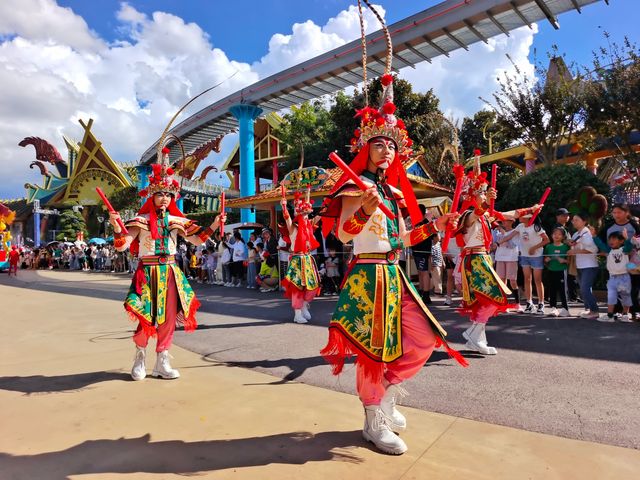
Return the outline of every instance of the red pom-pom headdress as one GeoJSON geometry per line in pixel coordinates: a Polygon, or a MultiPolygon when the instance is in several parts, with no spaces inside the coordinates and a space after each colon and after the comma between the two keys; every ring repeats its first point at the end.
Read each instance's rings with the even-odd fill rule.
{"type": "Polygon", "coordinates": [[[301,215],[305,215],[313,212],[313,208],[311,202],[309,201],[308,194],[306,199],[301,196],[303,195],[299,192],[295,192],[294,197],[294,213],[296,216],[301,215]]]}
{"type": "Polygon", "coordinates": [[[457,181],[462,181],[461,196],[463,204],[475,203],[475,197],[480,194],[486,192],[488,187],[487,172],[481,172],[479,159],[481,154],[480,150],[476,149],[474,151],[474,167],[465,175],[463,166],[459,164],[454,165],[453,170],[457,181]]]}
{"type": "Polygon", "coordinates": [[[149,183],[147,187],[139,192],[139,195],[143,197],[151,197],[158,192],[168,192],[173,194],[176,198],[179,196],[180,188],[179,182],[173,178],[174,171],[169,165],[169,149],[165,147],[162,150],[162,156],[161,163],[152,164],[152,174],[148,177],[149,183]]]}
{"type": "Polygon", "coordinates": [[[360,119],[360,127],[354,132],[354,136],[351,141],[351,148],[352,152],[358,152],[372,139],[378,137],[384,137],[393,140],[397,147],[397,151],[401,160],[409,157],[412,153],[411,146],[413,142],[409,139],[405,124],[402,120],[398,119],[395,115],[396,108],[393,102],[393,75],[386,74],[381,77],[381,83],[383,87],[381,106],[380,109],[373,108],[369,106],[357,111],[355,117],[360,119]]]}

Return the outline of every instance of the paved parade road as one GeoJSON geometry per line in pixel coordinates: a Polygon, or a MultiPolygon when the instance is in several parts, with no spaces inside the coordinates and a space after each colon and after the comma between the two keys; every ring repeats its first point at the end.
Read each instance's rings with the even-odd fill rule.
{"type": "MultiPolygon", "coordinates": [[[[576,318],[562,319],[536,316],[506,315],[490,321],[487,331],[490,341],[500,352],[495,358],[462,351],[470,364],[469,369],[462,368],[440,351],[436,351],[421,373],[405,385],[410,394],[402,403],[426,410],[538,432],[640,449],[640,324],[605,324],[576,318]]],[[[342,377],[334,377],[318,353],[326,341],[328,321],[335,305],[335,297],[320,298],[312,304],[313,321],[306,325],[292,324],[289,305],[278,293],[263,294],[243,288],[228,288],[195,284],[195,289],[203,305],[198,318],[200,326],[194,334],[176,333],[176,344],[201,355],[207,360],[253,369],[273,375],[273,381],[263,384],[264,389],[276,389],[285,382],[295,381],[350,393],[354,393],[354,367],[348,364],[342,377]]],[[[40,272],[37,276],[29,272],[20,281],[10,283],[28,288],[122,301],[128,285],[128,277],[62,272],[40,272]]],[[[451,309],[436,301],[433,311],[449,333],[449,338],[455,348],[462,348],[461,333],[466,327],[464,320],[451,309]]],[[[124,323],[124,313],[121,319],[105,318],[105,322],[124,323]]],[[[128,370],[131,357],[122,358],[123,368],[128,370]]],[[[3,273],[0,284],[8,284],[9,280],[3,273]]],[[[98,310],[87,314],[101,315],[98,310]]]]}

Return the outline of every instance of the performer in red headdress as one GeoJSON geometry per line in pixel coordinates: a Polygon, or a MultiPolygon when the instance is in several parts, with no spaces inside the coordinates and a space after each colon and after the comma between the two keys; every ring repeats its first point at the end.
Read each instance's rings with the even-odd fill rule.
{"type": "Polygon", "coordinates": [[[462,204],[459,211],[462,212],[455,234],[456,241],[461,250],[461,260],[458,265],[462,280],[462,307],[458,311],[471,319],[471,325],[462,335],[467,341],[465,348],[487,355],[493,355],[498,352],[494,347],[488,346],[485,329],[489,318],[517,306],[509,304],[508,296],[511,292],[493,269],[491,257],[488,253],[492,239],[491,232],[491,223],[505,218],[514,219],[533,214],[541,209],[542,205],[535,204],[533,207],[506,212],[497,212],[489,213],[490,201],[498,196],[496,190],[488,187],[486,173],[480,172],[479,151],[475,151],[475,167],[465,175],[463,165],[456,165],[453,170],[457,180],[461,185],[462,204]]]}
{"type": "Polygon", "coordinates": [[[114,229],[114,243],[116,250],[123,251],[130,247],[132,254],[139,256],[139,265],[124,303],[125,308],[131,319],[139,323],[133,338],[137,350],[131,375],[134,380],[142,380],[146,377],[145,356],[149,338],[157,335],[157,359],[152,376],[168,379],[179,378],[179,372],[170,366],[168,350],[171,346],[176,323],[183,324],[185,331],[193,331],[196,327],[195,313],[200,304],[182,271],[176,264],[175,257],[178,236],[182,236],[190,243],[201,246],[225,220],[224,212],[218,215],[210,227],[202,228],[184,216],[176,204],[180,189],[179,183],[171,177],[174,172],[168,165],[168,148],[159,153],[161,163],[152,165],[153,172],[149,179],[149,185],[139,193],[147,199],[135,218],[126,222],[127,234],[123,234],[118,224],[119,213],[110,213],[110,221],[114,229]]]}
{"type": "Polygon", "coordinates": [[[287,272],[282,284],[285,289],[285,296],[291,299],[294,315],[293,322],[298,323],[307,323],[311,318],[309,304],[320,291],[320,282],[316,264],[314,259],[310,252],[320,246],[313,235],[316,222],[320,217],[315,217],[314,221],[309,220],[308,216],[313,210],[308,189],[305,200],[299,192],[295,192],[294,207],[294,213],[295,217],[293,221],[287,210],[287,202],[285,197],[280,200],[292,251],[287,272]]]}
{"type": "Polygon", "coordinates": [[[369,188],[363,193],[352,180],[341,179],[325,200],[322,225],[325,236],[333,229],[342,242],[353,242],[354,259],[348,269],[330,326],[328,343],[321,353],[332,366],[335,375],[341,372],[347,356],[356,355],[358,394],[364,406],[366,420],[362,436],[386,453],[401,454],[407,450],[406,444],[395,432],[406,428],[406,419],[395,407],[397,396],[405,393],[400,384],[416,375],[436,347],[442,346],[464,366],[467,362],[446,343],[444,330],[429,311],[418,292],[399,266],[400,251],[423,240],[456,222],[457,215],[449,214],[414,229],[406,228],[405,219],[409,215],[414,226],[423,219],[402,163],[411,153],[411,144],[404,123],[394,115],[392,76],[387,74],[382,77],[383,93],[382,109],[366,107],[356,113],[361,123],[352,141],[352,150],[358,153],[349,166],[369,188]],[[395,214],[395,219],[388,218],[379,207],[380,201],[395,214]]]}

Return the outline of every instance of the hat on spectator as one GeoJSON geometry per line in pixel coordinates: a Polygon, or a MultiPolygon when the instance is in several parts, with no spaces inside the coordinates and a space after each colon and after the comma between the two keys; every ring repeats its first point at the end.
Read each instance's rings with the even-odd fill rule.
{"type": "Polygon", "coordinates": [[[559,208],[556,213],[556,215],[568,215],[569,213],[569,211],[565,208],[559,208]]]}

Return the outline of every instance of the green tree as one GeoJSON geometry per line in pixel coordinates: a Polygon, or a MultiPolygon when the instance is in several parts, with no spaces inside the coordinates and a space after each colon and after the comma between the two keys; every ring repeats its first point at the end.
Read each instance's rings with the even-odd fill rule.
{"type": "Polygon", "coordinates": [[[56,240],[61,241],[75,241],[78,232],[82,232],[86,239],[88,236],[87,226],[81,213],[73,211],[71,208],[62,212],[59,219],[59,225],[60,231],[56,236],[56,240]]]}
{"type": "Polygon", "coordinates": [[[516,64],[516,75],[506,77],[499,81],[499,90],[493,94],[493,102],[485,101],[496,113],[497,124],[507,137],[523,142],[535,150],[546,166],[550,166],[558,157],[558,150],[564,140],[571,137],[578,127],[584,103],[580,77],[572,73],[563,60],[554,50],[550,56],[549,68],[545,69],[540,64],[536,64],[536,76],[541,79],[545,78],[544,82],[524,76],[516,64]]]}
{"type": "Polygon", "coordinates": [[[109,197],[110,202],[115,210],[121,212],[125,210],[138,210],[141,204],[141,198],[138,194],[137,187],[133,186],[128,187],[123,187],[114,191],[109,197]]]}
{"type": "Polygon", "coordinates": [[[294,169],[299,167],[302,158],[304,157],[304,166],[330,166],[327,157],[330,150],[329,144],[331,125],[331,119],[328,111],[320,101],[306,102],[297,107],[293,106],[290,112],[285,115],[282,123],[275,133],[287,147],[287,161],[282,173],[285,174],[294,169]]]}
{"type": "Polygon", "coordinates": [[[504,195],[498,198],[496,205],[498,209],[504,211],[531,206],[538,202],[542,194],[547,187],[551,188],[550,194],[540,215],[543,224],[547,229],[551,227],[555,221],[555,212],[562,207],[566,208],[577,199],[578,192],[585,186],[592,186],[599,193],[610,199],[610,190],[608,185],[578,163],[571,165],[558,165],[540,168],[520,178],[508,189],[504,195]]]}
{"type": "MultiPolygon", "coordinates": [[[[351,160],[350,142],[360,122],[355,116],[355,111],[365,106],[365,97],[363,92],[356,89],[351,96],[340,91],[331,98],[328,110],[322,102],[305,103],[299,107],[293,107],[290,113],[284,116],[284,121],[276,133],[285,144],[289,145],[287,171],[299,166],[301,150],[304,149],[305,164],[331,168],[333,164],[328,160],[328,152],[335,151],[346,161],[351,160]]],[[[455,126],[443,116],[439,108],[439,101],[431,89],[425,93],[416,93],[409,82],[395,78],[394,83],[394,103],[396,107],[396,115],[404,121],[410,137],[414,143],[414,151],[425,155],[429,169],[429,174],[435,182],[452,186],[451,164],[453,157],[441,155],[446,145],[451,143],[454,136],[455,126]]],[[[375,79],[368,86],[368,97],[370,106],[379,106],[382,93],[382,86],[379,79],[375,79]]]]}
{"type": "Polygon", "coordinates": [[[508,136],[506,131],[503,131],[497,121],[497,116],[495,112],[490,110],[480,110],[474,114],[471,118],[467,117],[463,118],[460,134],[461,149],[465,158],[471,157],[475,148],[480,149],[483,154],[486,155],[501,151],[507,148],[515,139],[508,136]]]}
{"type": "MultiPolygon", "coordinates": [[[[640,127],[640,59],[640,50],[626,38],[622,46],[611,42],[607,48],[602,48],[593,54],[593,61],[584,83],[585,99],[584,124],[585,128],[580,140],[587,150],[595,150],[603,147],[616,149],[626,161],[630,162],[633,168],[640,166],[640,158],[632,149],[631,135],[640,127]]],[[[605,32],[605,38],[609,40],[609,34],[605,32]]]]}

